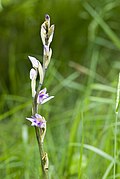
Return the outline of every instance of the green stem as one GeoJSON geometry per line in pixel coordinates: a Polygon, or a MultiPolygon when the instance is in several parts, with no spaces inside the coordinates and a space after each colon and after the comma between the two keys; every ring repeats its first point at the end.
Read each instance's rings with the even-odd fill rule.
{"type": "MultiPolygon", "coordinates": [[[[43,143],[41,140],[41,136],[42,132],[41,130],[43,129],[39,129],[39,128],[35,126],[35,129],[36,137],[39,149],[41,163],[42,169],[42,175],[44,179],[48,179],[48,170],[46,170],[45,165],[45,159],[44,161],[45,155],[47,153],[44,152],[43,143]]],[[[37,100],[38,94],[42,86],[41,84],[40,84],[37,90],[37,92],[34,98],[33,97],[33,102],[32,115],[36,115],[34,114],[38,113],[38,107],[37,100]]]]}
{"type": "Polygon", "coordinates": [[[118,117],[118,113],[116,113],[116,119],[115,123],[114,136],[114,169],[113,178],[115,179],[116,171],[116,165],[117,155],[117,151],[116,153],[117,149],[117,123],[118,117]]]}
{"type": "Polygon", "coordinates": [[[35,127],[35,131],[38,144],[39,148],[40,157],[42,169],[42,172],[43,178],[47,179],[48,177],[48,175],[45,169],[44,164],[45,166],[44,158],[45,154],[43,146],[43,144],[40,139],[40,132],[39,128],[35,127]]]}

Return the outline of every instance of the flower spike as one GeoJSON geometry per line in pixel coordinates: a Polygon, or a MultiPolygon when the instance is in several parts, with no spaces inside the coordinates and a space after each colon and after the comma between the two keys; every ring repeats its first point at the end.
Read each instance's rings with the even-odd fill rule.
{"type": "Polygon", "coordinates": [[[48,178],[48,166],[49,164],[48,155],[44,150],[43,146],[44,142],[44,138],[46,133],[46,121],[44,117],[39,114],[38,113],[39,107],[40,104],[44,104],[45,103],[51,99],[55,97],[53,96],[49,96],[48,92],[47,94],[47,89],[45,88],[41,90],[44,80],[45,75],[49,64],[51,60],[52,52],[52,48],[51,50],[50,45],[52,41],[54,33],[54,25],[50,25],[50,16],[47,14],[45,15],[45,19],[42,25],[41,26],[40,33],[42,41],[43,47],[43,58],[42,65],[35,57],[29,56],[28,57],[32,65],[32,69],[30,70],[30,74],[31,86],[33,102],[32,105],[32,115],[31,117],[27,117],[26,119],[31,122],[31,126],[35,126],[36,138],[38,142],[39,149],[41,161],[42,170],[43,174],[43,178],[48,178]],[[39,82],[36,81],[39,80],[39,82]]]}

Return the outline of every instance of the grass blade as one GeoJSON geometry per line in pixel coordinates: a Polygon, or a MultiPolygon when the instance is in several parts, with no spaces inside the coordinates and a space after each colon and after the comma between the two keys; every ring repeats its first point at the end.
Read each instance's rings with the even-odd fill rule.
{"type": "MultiPolygon", "coordinates": [[[[84,148],[89,150],[92,151],[100,156],[101,156],[106,159],[110,161],[114,161],[114,158],[110,155],[103,151],[93,146],[86,144],[84,144],[83,146],[84,148]]],[[[81,143],[70,143],[71,146],[77,147],[81,147],[82,145],[81,143]]]]}
{"type": "Polygon", "coordinates": [[[101,27],[108,36],[113,42],[118,49],[120,49],[120,41],[116,34],[115,34],[107,24],[99,15],[89,4],[85,2],[86,3],[83,3],[84,8],[88,11],[88,12],[96,21],[101,27]]]}

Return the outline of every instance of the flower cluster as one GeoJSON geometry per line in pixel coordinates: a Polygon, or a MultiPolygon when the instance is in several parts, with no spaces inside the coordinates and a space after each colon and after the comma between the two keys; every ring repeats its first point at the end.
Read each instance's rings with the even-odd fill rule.
{"type": "MultiPolygon", "coordinates": [[[[30,71],[30,76],[31,84],[32,94],[33,100],[36,100],[36,103],[37,105],[46,103],[48,101],[53,98],[55,97],[53,96],[49,96],[48,92],[47,94],[47,89],[45,88],[39,91],[37,90],[39,89],[38,87],[36,91],[36,82],[38,74],[39,76],[39,85],[42,86],[45,74],[45,72],[50,62],[52,54],[52,50],[50,47],[51,42],[52,42],[54,31],[54,25],[51,25],[50,27],[50,19],[49,15],[45,15],[45,19],[44,23],[41,26],[41,37],[43,45],[43,66],[35,57],[29,56],[28,57],[32,64],[32,68],[30,71]]],[[[42,128],[46,129],[46,122],[45,118],[40,115],[36,113],[34,115],[29,118],[25,118],[28,120],[33,123],[30,125],[38,127],[44,129],[42,128]]]]}

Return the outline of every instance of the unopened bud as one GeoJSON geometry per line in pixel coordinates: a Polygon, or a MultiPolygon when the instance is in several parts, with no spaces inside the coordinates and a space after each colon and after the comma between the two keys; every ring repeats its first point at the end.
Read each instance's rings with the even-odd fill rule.
{"type": "Polygon", "coordinates": [[[50,48],[49,52],[47,56],[47,58],[45,55],[44,62],[44,64],[46,70],[50,62],[52,54],[52,49],[50,48]]]}
{"type": "Polygon", "coordinates": [[[37,75],[37,71],[36,70],[32,68],[30,71],[30,78],[31,80],[36,79],[37,75]]]}
{"type": "Polygon", "coordinates": [[[31,61],[32,65],[34,68],[38,68],[38,64],[39,62],[35,57],[29,56],[28,57],[30,61],[31,61]]]}
{"type": "Polygon", "coordinates": [[[39,63],[38,70],[40,78],[40,84],[44,83],[43,82],[44,75],[43,72],[43,68],[40,62],[39,63]]]}

